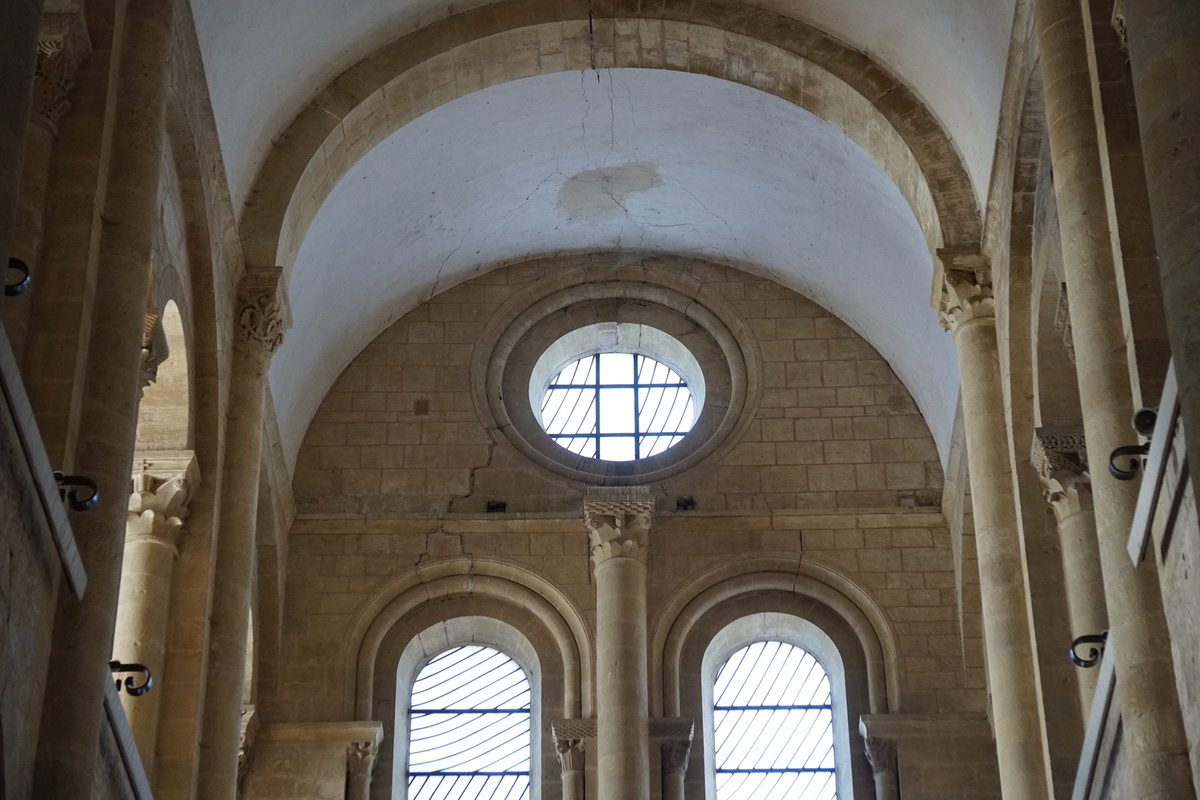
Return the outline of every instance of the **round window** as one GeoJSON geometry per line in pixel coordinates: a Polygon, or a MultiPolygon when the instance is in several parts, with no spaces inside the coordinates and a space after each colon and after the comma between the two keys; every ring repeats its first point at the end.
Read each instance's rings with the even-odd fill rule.
{"type": "Polygon", "coordinates": [[[693,425],[704,402],[704,376],[695,358],[680,341],[664,332],[641,323],[596,323],[572,331],[551,344],[538,360],[530,376],[530,404],[542,428],[556,444],[577,455],[603,461],[632,461],[654,456],[681,442],[693,425]]]}

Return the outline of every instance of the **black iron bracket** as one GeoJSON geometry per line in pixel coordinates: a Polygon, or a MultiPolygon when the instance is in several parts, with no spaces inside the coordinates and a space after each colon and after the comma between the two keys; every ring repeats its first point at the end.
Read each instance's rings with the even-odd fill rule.
{"type": "Polygon", "coordinates": [[[1069,651],[1069,657],[1076,666],[1083,668],[1092,668],[1100,661],[1104,651],[1108,634],[1108,630],[1100,634],[1087,635],[1081,636],[1074,640],[1069,651]],[[1079,656],[1079,648],[1084,645],[1090,645],[1085,656],[1079,656]]]}
{"type": "MultiPolygon", "coordinates": [[[[1117,480],[1126,481],[1132,480],[1137,476],[1143,465],[1142,459],[1149,454],[1151,444],[1147,441],[1144,445],[1132,445],[1119,447],[1113,450],[1109,457],[1108,466],[1109,473],[1117,480]],[[1129,458],[1128,466],[1123,468],[1117,465],[1117,459],[1129,458]]],[[[1140,434],[1148,438],[1153,434],[1157,418],[1157,413],[1156,409],[1145,408],[1138,411],[1135,415],[1133,421],[1133,427],[1140,434]]]]}
{"type": "Polygon", "coordinates": [[[61,472],[55,471],[54,476],[59,488],[60,497],[67,502],[71,509],[77,511],[87,511],[95,505],[99,498],[98,488],[95,482],[85,476],[71,475],[65,475],[61,472]],[[85,495],[76,489],[70,489],[66,487],[81,487],[89,492],[85,495]]]}
{"type": "Polygon", "coordinates": [[[14,257],[10,257],[7,266],[7,271],[20,273],[21,277],[16,282],[10,283],[6,274],[4,285],[4,296],[13,297],[23,294],[29,287],[31,280],[30,272],[28,266],[20,259],[14,257]]]}
{"type": "MultiPolygon", "coordinates": [[[[149,692],[153,685],[153,680],[149,669],[142,664],[132,663],[124,663],[118,660],[109,661],[110,671],[114,673],[136,673],[144,676],[144,682],[139,684],[137,678],[131,676],[124,679],[124,690],[131,696],[141,696],[149,692]]],[[[116,688],[119,692],[122,687],[122,680],[118,677],[115,681],[116,688]]]]}

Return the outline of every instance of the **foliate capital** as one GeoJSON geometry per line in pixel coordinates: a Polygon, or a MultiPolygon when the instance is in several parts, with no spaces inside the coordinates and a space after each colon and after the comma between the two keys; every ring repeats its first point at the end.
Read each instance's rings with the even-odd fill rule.
{"type": "Polygon", "coordinates": [[[347,768],[351,775],[365,775],[373,771],[379,751],[378,743],[372,740],[356,741],[349,744],[346,751],[347,759],[347,768]]]}
{"type": "Polygon", "coordinates": [[[149,452],[135,458],[132,480],[132,490],[128,505],[126,539],[153,539],[174,548],[180,530],[188,514],[187,505],[201,478],[193,451],[168,451],[160,453],[149,452]]]}
{"type": "Polygon", "coordinates": [[[284,334],[291,324],[290,310],[283,281],[283,271],[281,267],[247,268],[239,285],[237,312],[239,334],[243,341],[263,348],[269,356],[282,344],[284,334]]]}
{"type": "Polygon", "coordinates": [[[990,263],[989,259],[978,251],[953,248],[943,248],[937,252],[941,267],[940,298],[938,308],[940,321],[947,330],[954,331],[966,323],[975,319],[994,316],[995,312],[990,263]]]}
{"type": "Polygon", "coordinates": [[[82,11],[48,12],[42,15],[34,80],[33,113],[55,131],[70,107],[68,95],[74,83],[76,70],[91,53],[91,43],[82,11]]]}
{"type": "Polygon", "coordinates": [[[1042,430],[1035,435],[1031,447],[1030,459],[1042,482],[1046,498],[1060,522],[1071,515],[1090,507],[1090,480],[1085,439],[1082,430],[1064,430],[1052,431],[1042,430]]]}
{"type": "Polygon", "coordinates": [[[878,774],[885,773],[894,773],[896,769],[896,743],[894,739],[886,737],[865,737],[864,742],[865,753],[874,773],[878,774]]]}
{"type": "Polygon", "coordinates": [[[655,505],[648,487],[593,487],[588,489],[584,501],[584,522],[589,534],[593,562],[598,564],[611,558],[621,557],[634,558],[644,562],[646,558],[655,505]]]}

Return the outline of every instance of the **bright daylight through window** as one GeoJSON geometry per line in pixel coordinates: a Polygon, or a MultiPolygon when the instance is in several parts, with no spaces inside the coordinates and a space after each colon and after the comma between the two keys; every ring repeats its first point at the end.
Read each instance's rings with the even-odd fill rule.
{"type": "Polygon", "coordinates": [[[482,646],[463,646],[441,653],[422,669],[413,686],[410,720],[407,797],[411,800],[461,799],[518,800],[530,797],[530,684],[522,669],[504,654],[482,646]]]}
{"type": "Polygon", "coordinates": [[[567,365],[552,378],[542,398],[540,413],[542,427],[561,446],[577,454],[606,461],[631,461],[657,455],[682,440],[694,423],[694,400],[685,380],[671,368],[644,355],[612,352],[586,356],[567,365]]]}
{"type": "Polygon", "coordinates": [[[754,643],[735,652],[722,667],[715,680],[713,717],[717,800],[833,800],[837,797],[833,731],[833,713],[830,681],[823,667],[812,655],[799,648],[776,641],[754,643]]]}

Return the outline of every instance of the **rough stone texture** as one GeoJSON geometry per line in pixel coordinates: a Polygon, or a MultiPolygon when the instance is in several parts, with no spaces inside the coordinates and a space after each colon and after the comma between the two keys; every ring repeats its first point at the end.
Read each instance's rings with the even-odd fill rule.
{"type": "MultiPolygon", "coordinates": [[[[404,317],[364,349],[333,387],[312,423],[298,460],[294,483],[298,511],[310,514],[381,514],[403,512],[482,511],[489,500],[506,501],[510,512],[561,511],[577,505],[577,499],[562,494],[566,484],[531,472],[521,457],[494,442],[478,420],[471,396],[471,355],[484,324],[503,300],[528,284],[580,260],[547,259],[503,268],[443,293],[404,317]]],[[[661,490],[668,499],[692,494],[701,510],[932,506],[940,495],[942,478],[934,443],[909,394],[876,352],[841,321],[794,292],[730,268],[697,263],[686,271],[732,304],[753,331],[763,360],[759,408],[741,440],[718,460],[664,483],[661,490]]]]}

